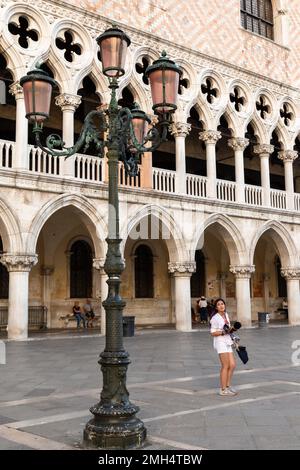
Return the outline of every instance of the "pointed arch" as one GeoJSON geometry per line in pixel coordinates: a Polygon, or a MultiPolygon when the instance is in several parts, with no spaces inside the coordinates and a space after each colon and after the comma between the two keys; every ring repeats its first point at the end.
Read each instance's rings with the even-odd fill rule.
{"type": "Polygon", "coordinates": [[[257,115],[258,114],[253,114],[249,116],[249,117],[244,123],[244,134],[245,136],[247,129],[248,124],[252,124],[256,136],[257,136],[259,145],[260,144],[269,144],[270,140],[270,138],[265,128],[264,127],[262,122],[257,115]]]}
{"type": "Polygon", "coordinates": [[[14,253],[20,253],[24,252],[19,220],[16,218],[8,204],[0,199],[0,233],[2,240],[3,246],[3,250],[7,252],[14,253]]]}
{"type": "Polygon", "coordinates": [[[51,216],[60,209],[70,206],[72,206],[79,210],[82,215],[93,242],[95,250],[95,258],[103,258],[105,253],[105,244],[104,242],[107,231],[106,225],[97,211],[96,207],[85,197],[74,194],[63,194],[50,201],[40,208],[40,209],[33,220],[30,227],[26,245],[29,252],[35,252],[37,241],[40,233],[44,225],[51,216]]]}
{"type": "MultiPolygon", "coordinates": [[[[160,206],[150,204],[145,206],[135,213],[135,214],[128,222],[126,221],[121,231],[122,245],[122,253],[124,253],[125,245],[128,238],[135,227],[144,219],[149,216],[152,217],[151,221],[155,224],[161,221],[163,231],[165,236],[163,239],[167,246],[170,262],[183,261],[189,260],[188,250],[187,249],[182,232],[171,214],[166,210],[160,206]]],[[[157,225],[156,229],[160,229],[157,225]]]]}
{"type": "Polygon", "coordinates": [[[257,244],[262,235],[268,231],[276,247],[282,262],[282,266],[298,266],[298,253],[295,244],[290,235],[288,231],[283,224],[277,221],[269,221],[265,223],[256,231],[251,243],[250,248],[249,257],[250,255],[250,264],[252,264],[254,259],[254,255],[257,244]]]}
{"type": "Polygon", "coordinates": [[[193,252],[195,253],[196,249],[202,244],[198,242],[204,235],[205,230],[211,226],[215,226],[219,236],[224,242],[228,250],[231,265],[241,265],[248,264],[246,245],[242,235],[239,229],[231,219],[225,215],[221,214],[213,214],[204,221],[202,226],[201,225],[197,229],[194,238],[193,252]]]}

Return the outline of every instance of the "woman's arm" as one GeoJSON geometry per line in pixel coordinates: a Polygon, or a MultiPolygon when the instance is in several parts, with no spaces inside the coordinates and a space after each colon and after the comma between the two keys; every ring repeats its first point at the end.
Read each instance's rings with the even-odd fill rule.
{"type": "Polygon", "coordinates": [[[214,337],[218,336],[222,336],[226,333],[225,332],[224,330],[219,330],[211,332],[211,336],[216,336],[214,337]]]}

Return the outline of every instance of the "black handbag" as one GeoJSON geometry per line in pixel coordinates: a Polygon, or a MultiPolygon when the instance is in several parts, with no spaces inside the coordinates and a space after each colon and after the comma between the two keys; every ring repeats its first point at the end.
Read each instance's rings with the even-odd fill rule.
{"type": "Polygon", "coordinates": [[[239,357],[244,364],[246,364],[248,361],[249,360],[247,351],[245,346],[244,346],[241,345],[236,348],[236,351],[239,357]]]}

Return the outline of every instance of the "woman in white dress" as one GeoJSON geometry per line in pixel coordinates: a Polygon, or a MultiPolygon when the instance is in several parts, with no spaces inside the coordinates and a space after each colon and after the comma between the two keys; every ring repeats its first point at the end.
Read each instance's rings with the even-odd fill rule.
{"type": "Polygon", "coordinates": [[[219,394],[222,396],[233,396],[238,393],[231,386],[231,380],[236,364],[232,347],[233,342],[230,335],[224,330],[224,325],[228,325],[230,328],[230,323],[228,315],[226,311],[226,305],[223,299],[220,298],[215,301],[215,312],[210,321],[211,326],[210,333],[214,340],[214,348],[217,352],[221,363],[220,378],[220,390],[219,394]]]}

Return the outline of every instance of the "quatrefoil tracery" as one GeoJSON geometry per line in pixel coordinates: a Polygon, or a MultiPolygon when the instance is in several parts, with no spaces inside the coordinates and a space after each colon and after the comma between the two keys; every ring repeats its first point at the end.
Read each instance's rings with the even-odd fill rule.
{"type": "Polygon", "coordinates": [[[26,16],[21,16],[18,18],[19,24],[15,22],[10,22],[8,25],[8,29],[10,33],[14,35],[19,36],[18,41],[19,45],[23,48],[27,49],[29,46],[29,39],[36,42],[38,41],[39,37],[36,31],[32,29],[29,29],[29,22],[26,16]]]}
{"type": "Polygon", "coordinates": [[[61,50],[65,50],[64,54],[64,58],[69,62],[73,62],[74,58],[74,54],[79,55],[77,56],[81,55],[81,46],[77,43],[74,42],[74,38],[72,33],[69,31],[65,31],[64,34],[64,40],[61,38],[56,38],[56,44],[57,48],[61,50]]]}

